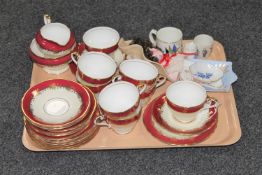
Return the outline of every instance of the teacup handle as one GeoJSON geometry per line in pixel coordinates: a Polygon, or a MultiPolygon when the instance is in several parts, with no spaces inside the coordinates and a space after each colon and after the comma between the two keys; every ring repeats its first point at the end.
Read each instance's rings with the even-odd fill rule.
{"type": "Polygon", "coordinates": [[[208,97],[207,102],[211,104],[208,106],[209,107],[205,107],[201,109],[203,110],[213,108],[217,109],[217,108],[222,104],[218,102],[218,101],[211,98],[209,98],[208,97]],[[212,105],[211,105],[213,103],[211,102],[216,102],[212,105]]]}
{"type": "Polygon", "coordinates": [[[77,61],[79,57],[80,56],[78,52],[72,52],[71,54],[71,58],[73,62],[77,65],[77,61]],[[77,59],[76,60],[76,58],[77,58],[77,59]]]}
{"type": "Polygon", "coordinates": [[[122,76],[121,75],[117,75],[113,77],[112,82],[112,83],[122,80],[122,76]]]}
{"type": "Polygon", "coordinates": [[[111,125],[106,121],[106,117],[103,115],[98,116],[94,121],[94,124],[101,127],[106,127],[111,128],[111,125]]]}
{"type": "Polygon", "coordinates": [[[44,17],[44,24],[48,24],[51,23],[51,16],[47,15],[49,14],[44,14],[43,19],[44,17]]]}
{"type": "Polygon", "coordinates": [[[156,47],[156,38],[157,30],[153,29],[152,29],[149,34],[149,38],[151,43],[152,43],[153,47],[156,47]]]}
{"type": "Polygon", "coordinates": [[[166,81],[166,77],[161,75],[160,74],[157,78],[157,82],[156,80],[157,84],[156,82],[156,88],[157,88],[163,85],[166,81]]]}
{"type": "Polygon", "coordinates": [[[146,84],[140,84],[142,85],[138,85],[137,87],[139,91],[140,96],[145,90],[146,90],[147,86],[146,84]]]}

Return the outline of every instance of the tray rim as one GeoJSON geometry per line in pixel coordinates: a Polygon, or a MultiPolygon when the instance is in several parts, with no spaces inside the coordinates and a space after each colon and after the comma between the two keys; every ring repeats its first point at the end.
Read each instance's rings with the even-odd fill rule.
{"type": "MultiPolygon", "coordinates": [[[[27,132],[25,127],[23,127],[23,131],[21,140],[23,145],[27,150],[35,152],[43,152],[64,151],[83,151],[104,150],[121,150],[142,149],[159,149],[168,148],[172,149],[177,148],[185,148],[212,147],[220,147],[233,145],[235,144],[241,139],[242,135],[242,131],[239,118],[238,112],[236,106],[236,102],[234,92],[232,87],[231,85],[230,91],[227,93],[232,96],[230,97],[232,101],[230,102],[235,104],[234,109],[235,116],[234,119],[237,125],[230,129],[234,130],[238,130],[238,134],[236,134],[232,135],[228,140],[227,138],[225,144],[207,145],[191,145],[187,146],[181,145],[167,145],[169,144],[159,147],[161,146],[155,146],[131,147],[133,146],[127,147],[117,147],[119,148],[111,147],[101,147],[84,149],[80,147],[78,148],[59,150],[44,150],[40,148],[37,148],[40,150],[32,149],[28,143],[26,136],[28,137],[27,132]]],[[[222,49],[223,53],[224,59],[225,61],[226,59],[225,51],[223,46],[220,42],[215,40],[213,45],[217,45],[222,49]]],[[[33,69],[32,70],[30,82],[30,87],[32,82],[33,69]]],[[[143,113],[140,119],[141,120],[143,120],[143,113]]],[[[191,40],[182,40],[186,42],[191,40]]],[[[221,93],[219,92],[212,92],[215,93],[221,93]]],[[[36,63],[33,63],[33,67],[34,65],[36,63]]]]}

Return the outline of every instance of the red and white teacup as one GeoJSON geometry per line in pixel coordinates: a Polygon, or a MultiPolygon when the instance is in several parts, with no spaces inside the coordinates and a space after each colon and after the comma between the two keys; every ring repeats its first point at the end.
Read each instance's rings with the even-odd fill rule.
{"type": "Polygon", "coordinates": [[[145,90],[143,89],[139,91],[136,86],[128,82],[123,81],[119,81],[111,84],[105,87],[100,93],[98,99],[99,106],[101,107],[101,111],[102,115],[98,117],[95,123],[98,125],[104,125],[113,129],[116,133],[121,134],[126,134],[130,132],[135,126],[137,122],[140,117],[142,106],[141,108],[140,101],[140,94],[145,90]],[[97,120],[106,120],[107,123],[99,122],[97,120]]]}
{"type": "Polygon", "coordinates": [[[162,85],[166,82],[166,78],[164,76],[160,75],[157,68],[152,64],[150,62],[139,59],[129,59],[131,60],[126,60],[122,62],[119,66],[119,75],[115,77],[114,76],[113,82],[120,80],[127,81],[133,84],[138,87],[142,87],[145,86],[145,91],[140,95],[141,101],[142,99],[145,104],[150,98],[153,94],[156,88],[160,87],[162,85]]]}
{"type": "MultiPolygon", "coordinates": [[[[207,101],[207,94],[205,88],[204,88],[200,85],[199,84],[192,81],[179,81],[172,84],[168,87],[166,93],[167,103],[169,107],[169,108],[175,111],[183,113],[193,113],[203,109],[204,105],[207,101]]],[[[182,119],[178,119],[183,122],[189,122],[193,120],[194,120],[195,115],[183,115],[186,116],[182,119]]]]}
{"type": "Polygon", "coordinates": [[[113,77],[116,72],[117,66],[113,59],[108,55],[103,53],[97,52],[84,52],[80,57],[76,52],[71,55],[72,59],[77,66],[77,77],[82,80],[80,83],[83,81],[85,86],[87,86],[91,88],[92,91],[92,87],[98,87],[99,85],[99,91],[108,84],[110,83],[113,77]],[[76,60],[75,56],[79,58],[76,60]]]}
{"type": "Polygon", "coordinates": [[[118,49],[118,43],[120,39],[120,35],[119,34],[115,29],[108,27],[95,27],[91,29],[90,29],[84,33],[83,37],[83,41],[85,45],[86,50],[89,51],[103,52],[104,53],[109,54],[113,52],[118,49]]]}

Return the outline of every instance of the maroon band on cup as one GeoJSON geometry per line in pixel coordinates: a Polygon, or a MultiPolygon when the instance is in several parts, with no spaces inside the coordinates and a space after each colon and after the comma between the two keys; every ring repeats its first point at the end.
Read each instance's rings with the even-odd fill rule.
{"type": "Polygon", "coordinates": [[[125,81],[127,81],[137,86],[138,85],[142,84],[146,84],[150,86],[151,85],[155,83],[156,82],[156,78],[155,78],[151,80],[136,80],[130,77],[129,77],[126,75],[120,70],[119,74],[122,76],[122,80],[125,81]]]}
{"type": "Polygon", "coordinates": [[[107,78],[101,79],[95,79],[90,77],[86,75],[78,68],[77,69],[78,73],[81,79],[82,79],[88,83],[93,84],[104,84],[110,81],[111,81],[112,78],[114,74],[111,76],[107,78]]]}
{"type": "Polygon", "coordinates": [[[109,83],[99,86],[95,87],[84,85],[86,86],[94,93],[99,93],[103,88],[107,86],[110,82],[109,83]]]}
{"type": "Polygon", "coordinates": [[[174,104],[170,101],[169,101],[167,97],[167,104],[174,110],[178,112],[187,113],[192,113],[197,111],[201,109],[202,107],[203,109],[203,107],[206,102],[206,100],[201,104],[197,106],[191,107],[187,107],[189,108],[180,106],[174,104]]]}
{"type": "Polygon", "coordinates": [[[88,45],[85,45],[86,50],[89,51],[102,52],[108,54],[109,54],[113,52],[118,48],[118,44],[115,45],[111,47],[102,49],[89,47],[88,45]]]}
{"type": "Polygon", "coordinates": [[[110,116],[117,117],[121,117],[126,116],[136,111],[139,106],[139,104],[140,100],[138,100],[135,105],[131,108],[123,112],[118,113],[114,113],[106,111],[103,109],[102,109],[107,117],[108,115],[110,119],[110,116]]]}
{"type": "Polygon", "coordinates": [[[140,95],[140,98],[143,99],[144,99],[150,96],[154,93],[156,89],[154,88],[152,88],[149,92],[145,92],[140,95]]]}
{"type": "Polygon", "coordinates": [[[39,32],[41,31],[37,32],[35,37],[36,41],[41,47],[42,48],[49,51],[58,52],[64,51],[69,49],[76,43],[75,38],[73,32],[71,32],[69,41],[68,42],[66,45],[62,46],[52,41],[46,39],[42,37],[41,33],[39,32]]]}
{"type": "Polygon", "coordinates": [[[108,123],[112,123],[118,125],[126,125],[131,123],[139,119],[141,115],[141,111],[140,110],[139,114],[138,114],[132,118],[131,119],[123,120],[113,120],[109,118],[106,119],[110,122],[108,123]]]}

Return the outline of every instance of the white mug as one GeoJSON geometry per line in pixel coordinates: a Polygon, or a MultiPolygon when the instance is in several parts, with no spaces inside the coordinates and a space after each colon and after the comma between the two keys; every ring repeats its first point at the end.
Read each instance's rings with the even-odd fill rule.
{"type": "Polygon", "coordinates": [[[193,41],[194,43],[197,47],[198,57],[201,58],[207,58],[210,54],[212,52],[212,48],[213,46],[214,40],[211,36],[204,34],[200,34],[195,37],[193,41]]]}
{"type": "Polygon", "coordinates": [[[158,30],[152,29],[149,34],[149,38],[154,47],[158,47],[159,48],[164,52],[166,52],[166,50],[173,50],[174,44],[175,46],[177,51],[182,49],[182,39],[183,35],[181,30],[177,28],[173,27],[165,27],[158,30]]]}

